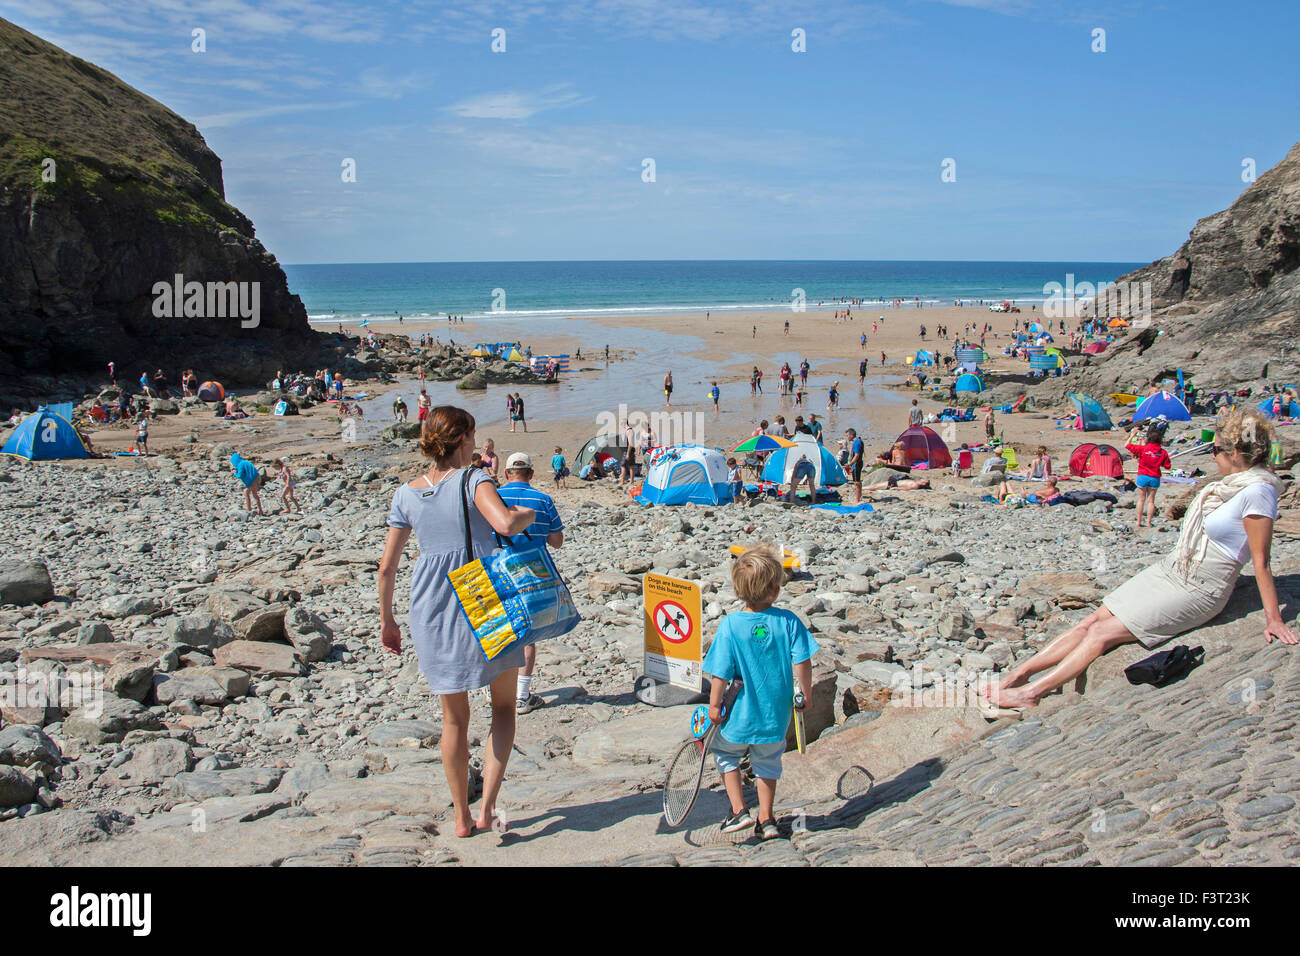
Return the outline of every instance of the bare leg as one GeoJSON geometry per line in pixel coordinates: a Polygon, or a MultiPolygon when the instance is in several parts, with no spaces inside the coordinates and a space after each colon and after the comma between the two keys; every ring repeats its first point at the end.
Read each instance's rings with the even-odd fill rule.
{"type": "Polygon", "coordinates": [[[1136,503],[1137,527],[1142,527],[1143,523],[1143,515],[1147,494],[1147,489],[1140,486],[1137,489],[1137,499],[1136,503]]]}
{"type": "Polygon", "coordinates": [[[1147,500],[1147,523],[1148,527],[1152,526],[1154,515],[1156,508],[1156,503],[1157,489],[1149,489],[1147,500]]]}
{"type": "Polygon", "coordinates": [[[736,815],[745,809],[741,779],[739,770],[723,773],[723,781],[731,806],[732,813],[736,815]]]}
{"type": "Polygon", "coordinates": [[[440,695],[443,713],[443,724],[440,744],[442,761],[454,805],[455,832],[457,837],[467,837],[473,834],[473,822],[468,805],[468,739],[469,705],[467,692],[440,695]]]}
{"type": "Polygon", "coordinates": [[[1137,640],[1121,621],[1107,611],[1105,617],[1093,623],[1077,647],[1072,651],[1054,668],[1040,679],[1026,686],[997,692],[989,697],[990,701],[996,705],[1006,707],[1036,706],[1042,697],[1081,675],[1094,660],[1115,647],[1137,640]]]}
{"type": "Polygon", "coordinates": [[[1022,684],[1032,675],[1038,673],[1056,665],[1078,646],[1090,627],[1100,619],[1100,611],[1093,613],[1059,636],[1030,658],[1022,662],[1007,672],[997,686],[985,688],[984,694],[987,698],[997,691],[1009,689],[1022,684]]]}
{"type": "Polygon", "coordinates": [[[492,718],[491,725],[485,748],[485,762],[483,786],[483,799],[476,824],[481,829],[491,828],[493,824],[493,814],[515,736],[516,706],[515,699],[518,669],[509,669],[498,676],[491,684],[492,718]]]}
{"type": "Polygon", "coordinates": [[[773,807],[777,784],[777,779],[756,778],[756,787],[758,795],[758,823],[774,821],[773,807]]]}

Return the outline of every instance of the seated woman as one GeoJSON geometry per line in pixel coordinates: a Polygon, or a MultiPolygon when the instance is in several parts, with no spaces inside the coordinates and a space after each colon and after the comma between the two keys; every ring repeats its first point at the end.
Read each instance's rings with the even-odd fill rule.
{"type": "Polygon", "coordinates": [[[1288,646],[1300,641],[1283,622],[1270,566],[1273,524],[1277,514],[1280,480],[1264,467],[1274,433],[1267,419],[1257,411],[1236,409],[1225,414],[1219,421],[1213,454],[1221,477],[1199,492],[1186,512],[1174,551],[1103,598],[1102,607],[1007,673],[1000,684],[983,692],[994,706],[1014,708],[1037,705],[1042,697],[1081,675],[1096,658],[1117,646],[1135,641],[1152,649],[1215,618],[1229,602],[1245,559],[1251,559],[1265,616],[1264,637],[1270,645],[1275,637],[1288,646]],[[1031,675],[1049,671],[1033,683],[1027,683],[1031,675]]]}
{"type": "Polygon", "coordinates": [[[1032,461],[1027,463],[1019,473],[1025,480],[1045,481],[1052,475],[1051,460],[1047,453],[1045,446],[1039,445],[1032,461]]]}

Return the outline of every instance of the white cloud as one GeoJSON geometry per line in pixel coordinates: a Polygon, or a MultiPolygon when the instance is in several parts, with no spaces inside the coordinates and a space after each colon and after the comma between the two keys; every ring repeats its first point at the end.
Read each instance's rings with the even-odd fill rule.
{"type": "Polygon", "coordinates": [[[194,126],[204,129],[227,127],[282,115],[305,112],[313,112],[343,108],[355,105],[352,101],[332,103],[286,104],[254,109],[233,111],[197,117],[194,121],[194,126]]]}
{"type": "Polygon", "coordinates": [[[571,89],[567,83],[549,86],[532,93],[513,91],[508,91],[482,94],[449,106],[448,110],[461,117],[483,119],[526,119],[540,112],[574,106],[589,101],[592,97],[583,97],[571,89]]]}

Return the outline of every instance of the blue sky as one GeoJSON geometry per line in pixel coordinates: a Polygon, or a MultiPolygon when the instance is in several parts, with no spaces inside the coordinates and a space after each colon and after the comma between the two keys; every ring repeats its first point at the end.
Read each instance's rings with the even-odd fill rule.
{"type": "Polygon", "coordinates": [[[1172,253],[1197,219],[1225,207],[1243,190],[1242,161],[1251,157],[1262,174],[1300,138],[1300,62],[1292,48],[1300,29],[1300,3],[924,0],[877,4],[839,1],[710,4],[700,0],[612,0],[366,3],[313,0],[0,0],[0,15],[121,77],[194,123],[223,162],[227,197],[253,219],[265,244],[284,262],[692,258],[965,259],[1143,261],[1172,253]],[[357,182],[341,181],[343,159],[356,159],[357,182]],[[206,30],[206,53],[191,51],[194,28],[206,30]],[[955,159],[955,182],[941,182],[942,162],[955,159]],[[505,29],[505,53],[490,49],[495,28],[505,29]],[[806,32],[806,53],[791,50],[796,27],[806,32]],[[655,161],[655,182],[642,182],[645,158],[655,161]],[[1105,29],[1105,53],[1092,51],[1097,28],[1105,29]]]}

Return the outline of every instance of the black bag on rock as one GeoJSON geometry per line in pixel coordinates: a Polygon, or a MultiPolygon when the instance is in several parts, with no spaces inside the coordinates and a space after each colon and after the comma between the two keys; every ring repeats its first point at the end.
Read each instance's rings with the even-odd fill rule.
{"type": "Polygon", "coordinates": [[[1162,687],[1181,679],[1202,663],[1204,655],[1203,647],[1189,648],[1185,645],[1178,645],[1167,651],[1159,652],[1126,668],[1124,673],[1131,684],[1150,684],[1156,687],[1162,687]]]}

